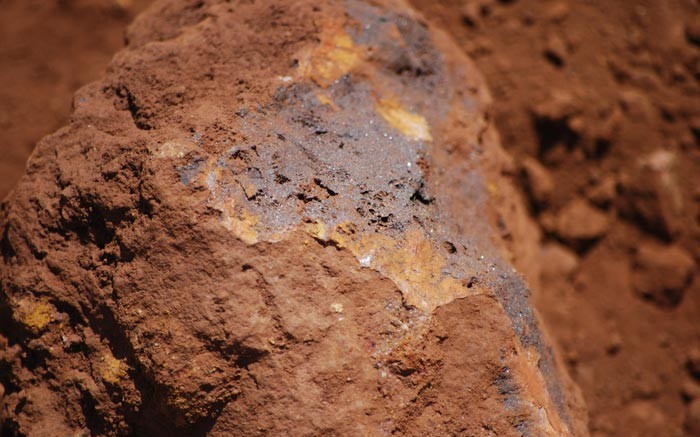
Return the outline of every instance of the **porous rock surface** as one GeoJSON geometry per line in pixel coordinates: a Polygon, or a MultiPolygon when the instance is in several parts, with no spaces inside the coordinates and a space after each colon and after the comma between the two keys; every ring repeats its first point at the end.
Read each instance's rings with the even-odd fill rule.
{"type": "Polygon", "coordinates": [[[21,182],[1,207],[0,375],[3,431],[13,435],[585,435],[585,413],[575,389],[558,367],[531,310],[526,283],[512,266],[536,269],[528,250],[536,234],[506,176],[513,171],[488,118],[489,97],[478,71],[446,38],[400,1],[240,1],[159,1],[130,27],[128,48],[116,55],[105,77],[76,93],[71,124],[39,142],[21,182]]]}

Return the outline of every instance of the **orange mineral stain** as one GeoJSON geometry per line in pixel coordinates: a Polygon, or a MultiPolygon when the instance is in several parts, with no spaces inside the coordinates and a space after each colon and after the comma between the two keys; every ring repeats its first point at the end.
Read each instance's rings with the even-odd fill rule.
{"type": "Polygon", "coordinates": [[[308,77],[321,87],[326,87],[344,75],[349,73],[361,60],[363,52],[362,48],[355,45],[350,35],[345,31],[341,22],[336,20],[329,20],[324,23],[320,37],[321,41],[319,45],[301,55],[299,72],[301,76],[308,77]]]}
{"type": "Polygon", "coordinates": [[[411,139],[419,141],[432,141],[432,136],[430,132],[430,128],[426,119],[421,115],[409,111],[405,109],[398,103],[391,99],[381,99],[376,105],[375,109],[380,116],[390,125],[397,130],[403,135],[411,139]]]}

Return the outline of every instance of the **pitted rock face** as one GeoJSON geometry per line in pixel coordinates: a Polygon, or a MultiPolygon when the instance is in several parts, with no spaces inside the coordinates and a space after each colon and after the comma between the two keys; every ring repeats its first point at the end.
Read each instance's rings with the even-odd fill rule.
{"type": "Polygon", "coordinates": [[[77,93],[72,124],[39,143],[24,178],[2,209],[2,331],[8,342],[0,359],[4,367],[3,421],[11,433],[33,435],[75,434],[110,435],[565,435],[585,433],[580,405],[558,370],[537,326],[525,284],[505,258],[510,247],[500,238],[512,230],[516,238],[529,228],[517,213],[522,206],[502,174],[509,166],[487,117],[489,98],[479,73],[445,36],[432,29],[403,2],[215,2],[161,1],[138,19],[129,31],[130,46],[116,56],[105,78],[77,93]]]}

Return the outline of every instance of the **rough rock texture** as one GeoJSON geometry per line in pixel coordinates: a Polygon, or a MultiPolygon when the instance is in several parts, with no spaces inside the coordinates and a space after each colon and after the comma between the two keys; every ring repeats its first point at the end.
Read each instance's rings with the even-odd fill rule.
{"type": "Polygon", "coordinates": [[[515,172],[500,148],[488,115],[489,96],[475,66],[441,33],[429,27],[402,2],[350,2],[268,2],[160,1],[137,20],[128,33],[129,48],[116,56],[106,77],[77,93],[70,125],[40,142],[17,189],[2,206],[0,324],[3,428],[12,435],[392,435],[585,435],[585,414],[575,389],[559,370],[536,323],[525,283],[508,262],[512,255],[522,267],[535,262],[527,252],[536,234],[505,174],[515,172]]]}

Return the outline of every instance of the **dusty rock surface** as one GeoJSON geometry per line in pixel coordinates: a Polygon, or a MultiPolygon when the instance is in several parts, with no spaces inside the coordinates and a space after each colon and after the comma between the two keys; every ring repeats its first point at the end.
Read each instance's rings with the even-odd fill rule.
{"type": "Polygon", "coordinates": [[[489,114],[490,97],[478,70],[447,38],[401,2],[216,2],[160,1],[137,20],[128,32],[129,48],[115,57],[106,76],[76,93],[70,124],[39,143],[18,186],[1,208],[2,412],[5,433],[24,435],[571,435],[586,435],[585,413],[576,391],[556,363],[535,318],[524,279],[510,265],[513,258],[533,276],[538,270],[531,250],[538,235],[508,177],[518,172],[500,148],[489,114]]]}

